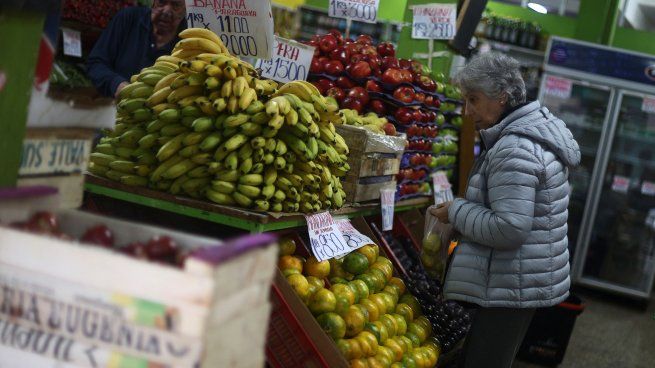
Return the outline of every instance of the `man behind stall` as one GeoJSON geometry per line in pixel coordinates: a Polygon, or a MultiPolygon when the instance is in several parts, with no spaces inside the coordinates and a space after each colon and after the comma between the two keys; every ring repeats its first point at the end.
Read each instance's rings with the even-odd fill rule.
{"type": "Polygon", "coordinates": [[[153,65],[159,56],[170,54],[175,44],[179,40],[177,36],[180,31],[186,28],[184,0],[153,0],[152,8],[142,7],[130,7],[122,10],[115,15],[96,43],[87,61],[88,75],[97,89],[104,95],[114,97],[128,84],[131,76],[138,73],[142,68],[153,65]]]}

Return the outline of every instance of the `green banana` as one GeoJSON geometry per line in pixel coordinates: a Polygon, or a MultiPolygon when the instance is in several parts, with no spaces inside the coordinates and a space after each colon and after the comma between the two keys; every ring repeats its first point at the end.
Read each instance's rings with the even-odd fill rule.
{"type": "Polygon", "coordinates": [[[206,197],[213,202],[214,202],[221,205],[233,205],[236,203],[232,197],[230,195],[222,193],[216,192],[217,191],[211,189],[207,189],[205,193],[206,197]]]}
{"type": "Polygon", "coordinates": [[[192,124],[192,127],[195,132],[204,132],[208,131],[212,129],[214,125],[214,121],[211,118],[207,117],[201,117],[195,119],[192,124]]]}
{"type": "Polygon", "coordinates": [[[201,142],[199,147],[201,152],[207,152],[213,150],[221,143],[222,137],[221,133],[217,132],[214,132],[205,137],[201,142]]]}

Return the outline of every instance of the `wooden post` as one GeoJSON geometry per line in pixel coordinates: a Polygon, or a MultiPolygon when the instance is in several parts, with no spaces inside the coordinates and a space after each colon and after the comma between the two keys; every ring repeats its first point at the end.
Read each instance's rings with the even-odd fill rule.
{"type": "Polygon", "coordinates": [[[461,197],[465,196],[465,192],[468,181],[468,176],[473,164],[474,158],[475,130],[474,123],[463,114],[463,124],[460,132],[459,143],[460,143],[459,150],[459,164],[458,187],[456,195],[461,197]]]}

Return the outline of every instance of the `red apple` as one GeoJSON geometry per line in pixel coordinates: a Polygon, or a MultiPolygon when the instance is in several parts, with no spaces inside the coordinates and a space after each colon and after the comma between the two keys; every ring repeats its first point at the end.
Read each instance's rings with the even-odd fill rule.
{"type": "Polygon", "coordinates": [[[399,59],[399,65],[401,69],[403,69],[407,70],[411,69],[411,60],[405,59],[399,59]]]}
{"type": "Polygon", "coordinates": [[[310,82],[312,84],[318,89],[321,94],[325,94],[326,91],[318,81],[314,81],[310,82]]]}
{"type": "Polygon", "coordinates": [[[369,106],[371,110],[377,114],[377,115],[382,116],[386,115],[386,107],[384,103],[380,100],[379,100],[373,99],[375,100],[371,100],[369,106]]]}
{"type": "Polygon", "coordinates": [[[433,105],[434,97],[431,95],[426,95],[424,102],[426,105],[431,106],[433,105]]]}
{"type": "Polygon", "coordinates": [[[414,101],[415,93],[413,89],[413,88],[406,86],[400,86],[394,90],[393,96],[395,99],[404,103],[410,103],[414,101]]]}
{"type": "Polygon", "coordinates": [[[386,135],[393,136],[397,135],[396,134],[396,129],[394,125],[392,123],[388,122],[383,125],[384,132],[385,130],[386,135]]]}
{"type": "Polygon", "coordinates": [[[325,92],[331,88],[336,87],[336,84],[332,80],[325,78],[320,78],[318,81],[319,84],[325,92]]]}
{"type": "Polygon", "coordinates": [[[382,75],[382,81],[386,83],[396,85],[402,82],[402,77],[401,73],[399,69],[392,68],[386,69],[382,75]]]}
{"type": "Polygon", "coordinates": [[[176,251],[177,245],[175,241],[171,238],[167,236],[155,236],[149,240],[146,246],[146,252],[149,259],[154,260],[165,260],[174,257],[176,251]]]}
{"type": "Polygon", "coordinates": [[[423,93],[416,93],[414,97],[415,101],[422,103],[424,102],[426,95],[423,93]]]}
{"type": "Polygon", "coordinates": [[[324,67],[323,63],[320,62],[319,58],[315,57],[314,57],[311,62],[310,67],[310,72],[313,73],[321,73],[324,71],[324,67]]]}
{"type": "Polygon", "coordinates": [[[366,55],[377,55],[377,51],[375,47],[370,45],[364,45],[361,50],[361,54],[366,55]]]}
{"type": "Polygon", "coordinates": [[[339,46],[330,52],[330,58],[334,60],[338,60],[344,64],[344,65],[350,62],[350,54],[347,49],[343,46],[339,46]]]}
{"type": "Polygon", "coordinates": [[[413,114],[413,110],[411,108],[401,107],[402,108],[398,108],[394,114],[394,117],[397,119],[399,123],[401,123],[405,125],[409,123],[412,119],[413,114]]]}
{"type": "Polygon", "coordinates": [[[413,76],[411,71],[405,69],[401,69],[400,71],[401,77],[401,82],[408,83],[412,83],[413,79],[413,76]]]}
{"type": "Polygon", "coordinates": [[[339,46],[343,45],[345,41],[341,32],[337,29],[331,29],[328,33],[333,36],[334,36],[339,46]]]}
{"type": "Polygon", "coordinates": [[[370,45],[372,44],[372,40],[371,36],[367,35],[359,35],[356,40],[357,43],[365,45],[370,45]]]}
{"type": "Polygon", "coordinates": [[[80,241],[85,243],[97,245],[110,248],[114,246],[114,237],[113,233],[107,226],[103,225],[97,225],[87,229],[86,231],[80,239],[80,241]]]}
{"type": "Polygon", "coordinates": [[[354,43],[346,43],[345,47],[347,51],[351,57],[357,54],[360,54],[363,46],[362,44],[354,43]]]}
{"type": "Polygon", "coordinates": [[[415,60],[410,60],[411,68],[414,74],[418,75],[423,74],[423,69],[424,71],[423,65],[419,62],[415,60]]]}
{"type": "Polygon", "coordinates": [[[430,115],[429,111],[422,111],[422,113],[421,122],[425,123],[429,123],[433,121],[430,119],[431,115],[430,115]]]}
{"type": "Polygon", "coordinates": [[[58,220],[55,214],[51,212],[45,211],[41,211],[32,215],[27,222],[25,227],[28,231],[37,233],[46,234],[50,234],[54,233],[59,232],[59,225],[58,220]]]}
{"type": "Polygon", "coordinates": [[[346,95],[343,89],[342,89],[338,87],[334,87],[332,88],[331,88],[326,91],[326,95],[334,98],[340,103],[342,102],[346,95]]]}
{"type": "Polygon", "coordinates": [[[436,83],[429,77],[425,75],[415,74],[414,83],[419,86],[423,90],[431,92],[435,92],[436,90],[436,83]]]}
{"type": "Polygon", "coordinates": [[[379,70],[381,65],[381,58],[376,54],[372,55],[365,55],[365,58],[368,63],[373,70],[379,70]]]}
{"type": "Polygon", "coordinates": [[[414,122],[422,122],[424,118],[424,114],[421,110],[417,109],[416,108],[413,112],[412,118],[414,122]]]}
{"type": "Polygon", "coordinates": [[[364,55],[360,53],[355,53],[357,54],[351,54],[350,59],[350,61],[349,61],[351,64],[356,63],[360,61],[367,61],[367,57],[364,55]]]}
{"type": "Polygon", "coordinates": [[[381,92],[382,90],[380,86],[376,81],[370,79],[366,82],[365,86],[366,90],[370,92],[381,92]]]}
{"type": "Polygon", "coordinates": [[[395,56],[395,50],[393,45],[389,42],[383,42],[377,45],[377,51],[381,56],[395,56]]]}
{"type": "Polygon", "coordinates": [[[326,62],[324,68],[325,66],[325,72],[330,75],[336,76],[341,74],[344,70],[344,66],[343,65],[340,61],[336,60],[331,60],[327,62],[326,62]]]}
{"type": "Polygon", "coordinates": [[[359,100],[362,102],[362,106],[368,104],[369,100],[369,95],[367,91],[362,87],[357,86],[359,87],[354,87],[348,91],[347,96],[348,97],[359,100]]]}
{"type": "Polygon", "coordinates": [[[426,112],[428,115],[427,123],[433,122],[435,121],[437,117],[437,113],[433,111],[429,110],[426,112]]]}
{"type": "Polygon", "coordinates": [[[365,61],[360,61],[353,64],[348,65],[347,69],[350,75],[355,78],[365,78],[370,76],[371,74],[371,68],[369,64],[365,61]]]}
{"type": "Polygon", "coordinates": [[[349,89],[354,87],[355,83],[347,77],[345,76],[341,76],[337,78],[336,83],[337,86],[343,89],[349,89]]]}
{"type": "Polygon", "coordinates": [[[359,113],[361,113],[363,109],[364,105],[361,100],[346,96],[342,102],[343,108],[351,109],[355,110],[359,113]]]}
{"type": "Polygon", "coordinates": [[[329,34],[322,36],[320,40],[319,45],[320,48],[323,53],[328,54],[337,47],[337,40],[333,35],[329,34]]]}
{"type": "Polygon", "coordinates": [[[433,101],[432,106],[436,108],[440,108],[441,104],[441,102],[438,98],[434,98],[433,101]]]}
{"type": "Polygon", "coordinates": [[[392,56],[384,56],[381,60],[381,65],[384,70],[391,68],[399,69],[399,64],[398,59],[392,56]]]}
{"type": "Polygon", "coordinates": [[[146,248],[147,248],[145,244],[141,242],[133,242],[123,247],[119,248],[120,251],[124,253],[132,256],[138,259],[148,259],[146,248]]]}

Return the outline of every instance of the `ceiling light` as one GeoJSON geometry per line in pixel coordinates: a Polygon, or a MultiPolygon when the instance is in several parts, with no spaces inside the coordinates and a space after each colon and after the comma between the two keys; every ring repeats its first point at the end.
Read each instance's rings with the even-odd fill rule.
{"type": "Polygon", "coordinates": [[[531,2],[527,4],[527,7],[538,13],[543,14],[547,14],[548,11],[547,8],[540,4],[531,2]]]}

